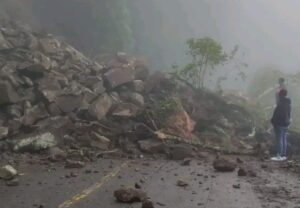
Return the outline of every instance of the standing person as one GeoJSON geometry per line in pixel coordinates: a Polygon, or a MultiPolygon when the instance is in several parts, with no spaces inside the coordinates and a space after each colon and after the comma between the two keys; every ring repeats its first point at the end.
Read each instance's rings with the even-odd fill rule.
{"type": "Polygon", "coordinates": [[[287,94],[288,94],[286,89],[281,89],[278,94],[278,103],[274,111],[273,116],[271,120],[274,130],[276,139],[277,155],[276,157],[272,157],[271,160],[278,161],[283,161],[287,159],[287,134],[288,126],[290,125],[291,115],[291,101],[288,97],[287,99],[287,94]]]}
{"type": "Polygon", "coordinates": [[[278,79],[278,85],[276,89],[276,105],[278,105],[279,101],[279,93],[282,89],[286,89],[285,83],[285,79],[281,77],[281,78],[278,79]]]}

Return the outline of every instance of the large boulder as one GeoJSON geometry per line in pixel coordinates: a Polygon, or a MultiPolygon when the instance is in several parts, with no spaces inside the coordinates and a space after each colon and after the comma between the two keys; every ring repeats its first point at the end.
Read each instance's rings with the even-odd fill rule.
{"type": "Polygon", "coordinates": [[[143,81],[141,80],[134,80],[131,85],[133,91],[138,93],[142,93],[144,91],[145,87],[145,85],[143,81]]]}
{"type": "Polygon", "coordinates": [[[128,83],[134,80],[135,78],[135,73],[133,69],[129,68],[116,68],[110,70],[104,74],[104,77],[108,84],[110,88],[114,88],[126,83],[128,83]]]}
{"type": "Polygon", "coordinates": [[[8,41],[7,43],[7,41],[4,37],[1,31],[0,33],[0,52],[1,50],[10,49],[12,47],[9,43],[8,41]]]}
{"type": "Polygon", "coordinates": [[[45,106],[43,103],[40,103],[40,104],[33,106],[29,105],[28,108],[26,108],[24,112],[24,116],[22,118],[22,123],[26,126],[30,126],[34,124],[37,121],[44,118],[48,117],[49,115],[45,106]]]}
{"type": "Polygon", "coordinates": [[[98,120],[102,120],[106,115],[108,113],[112,106],[113,102],[111,98],[108,94],[106,94],[106,93],[102,95],[96,100],[91,104],[88,110],[90,116],[98,120]]]}
{"type": "Polygon", "coordinates": [[[138,113],[140,109],[135,105],[131,103],[119,103],[116,108],[113,110],[112,115],[115,117],[124,118],[128,118],[135,117],[138,113]]]}
{"type": "Polygon", "coordinates": [[[55,54],[60,51],[59,50],[61,45],[59,41],[51,37],[47,37],[40,39],[39,42],[41,48],[44,53],[49,54],[55,54]]]}
{"type": "Polygon", "coordinates": [[[136,105],[141,107],[144,106],[145,103],[144,98],[141,94],[137,93],[131,93],[129,98],[129,102],[130,102],[136,105]]]}
{"type": "Polygon", "coordinates": [[[3,138],[7,137],[8,133],[8,128],[6,127],[0,127],[0,140],[5,139],[3,138]]]}
{"type": "Polygon", "coordinates": [[[58,107],[59,107],[61,111],[65,113],[69,113],[74,111],[80,108],[81,104],[82,104],[82,100],[81,96],[73,95],[63,95],[55,99],[55,102],[58,107]]]}
{"type": "Polygon", "coordinates": [[[187,113],[187,112],[182,109],[182,110],[172,113],[165,121],[163,131],[164,132],[168,134],[173,135],[177,137],[179,137],[183,139],[191,139],[193,135],[193,133],[192,135],[194,129],[195,123],[190,117],[187,113]]]}
{"type": "Polygon", "coordinates": [[[26,152],[35,153],[44,150],[48,149],[57,145],[57,141],[54,135],[48,132],[46,133],[22,139],[15,144],[13,148],[14,151],[17,152],[26,152]]]}
{"type": "Polygon", "coordinates": [[[5,81],[0,81],[0,104],[7,104],[19,102],[20,98],[16,91],[10,83],[11,82],[5,81]]]}

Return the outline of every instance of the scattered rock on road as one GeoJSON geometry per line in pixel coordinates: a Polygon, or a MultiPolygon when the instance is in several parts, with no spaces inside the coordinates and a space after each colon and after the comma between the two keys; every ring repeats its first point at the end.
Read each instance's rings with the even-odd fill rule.
{"type": "Polygon", "coordinates": [[[192,160],[191,158],[186,158],[182,161],[181,165],[184,166],[189,166],[192,160]]]}
{"type": "Polygon", "coordinates": [[[145,200],[144,202],[143,200],[142,207],[143,208],[154,208],[154,206],[153,202],[149,200],[145,200]]]}
{"type": "Polygon", "coordinates": [[[17,174],[17,170],[13,167],[11,165],[7,165],[0,168],[0,178],[6,180],[10,180],[14,178],[17,174]]]}
{"type": "Polygon", "coordinates": [[[64,161],[66,159],[67,155],[63,150],[57,147],[53,147],[49,149],[48,154],[49,154],[48,158],[51,162],[55,162],[64,161]]]}
{"type": "Polygon", "coordinates": [[[189,185],[186,181],[180,180],[177,181],[177,186],[184,187],[190,186],[189,185]]]}
{"type": "Polygon", "coordinates": [[[239,168],[238,172],[238,176],[247,176],[247,173],[245,169],[241,168],[239,168]]]}
{"type": "Polygon", "coordinates": [[[214,160],[213,165],[214,169],[221,172],[233,172],[236,168],[236,163],[233,162],[227,159],[223,158],[218,158],[214,160]]]}
{"type": "Polygon", "coordinates": [[[6,181],[6,186],[18,186],[19,184],[19,180],[18,179],[14,179],[12,180],[6,181]]]}
{"type": "Polygon", "coordinates": [[[135,188],[137,189],[141,189],[141,185],[139,183],[135,183],[135,188]]]}
{"type": "Polygon", "coordinates": [[[80,161],[77,161],[67,160],[65,166],[65,168],[71,168],[69,169],[76,168],[83,168],[85,165],[85,163],[80,161]]]}
{"type": "Polygon", "coordinates": [[[147,197],[146,193],[132,188],[123,188],[116,190],[114,193],[114,195],[118,202],[126,203],[141,202],[148,198],[147,197]]]}

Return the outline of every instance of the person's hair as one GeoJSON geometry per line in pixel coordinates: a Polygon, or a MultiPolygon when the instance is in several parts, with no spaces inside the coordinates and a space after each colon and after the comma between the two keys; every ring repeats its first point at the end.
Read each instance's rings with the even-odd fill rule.
{"type": "Polygon", "coordinates": [[[279,83],[284,83],[285,81],[285,79],[281,77],[278,79],[279,83]]]}
{"type": "Polygon", "coordinates": [[[288,93],[286,89],[281,89],[279,93],[279,97],[286,97],[288,93]]]}

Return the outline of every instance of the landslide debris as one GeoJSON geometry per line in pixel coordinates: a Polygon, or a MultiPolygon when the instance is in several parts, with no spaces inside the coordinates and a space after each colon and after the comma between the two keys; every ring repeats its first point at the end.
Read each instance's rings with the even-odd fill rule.
{"type": "Polygon", "coordinates": [[[0,90],[1,94],[0,103],[0,149],[5,152],[13,151],[19,153],[25,152],[34,153],[46,152],[50,161],[68,160],[73,161],[92,161],[97,157],[102,157],[112,154],[123,156],[127,154],[135,156],[143,154],[159,154],[164,155],[171,159],[180,160],[197,156],[198,150],[194,144],[220,151],[246,153],[251,153],[255,151],[256,140],[247,138],[254,126],[252,117],[246,110],[220,96],[205,90],[196,90],[166,74],[158,72],[150,74],[148,69],[143,62],[136,58],[120,53],[113,55],[108,59],[93,61],[65,42],[50,34],[40,33],[20,24],[0,20],[0,90]]]}

